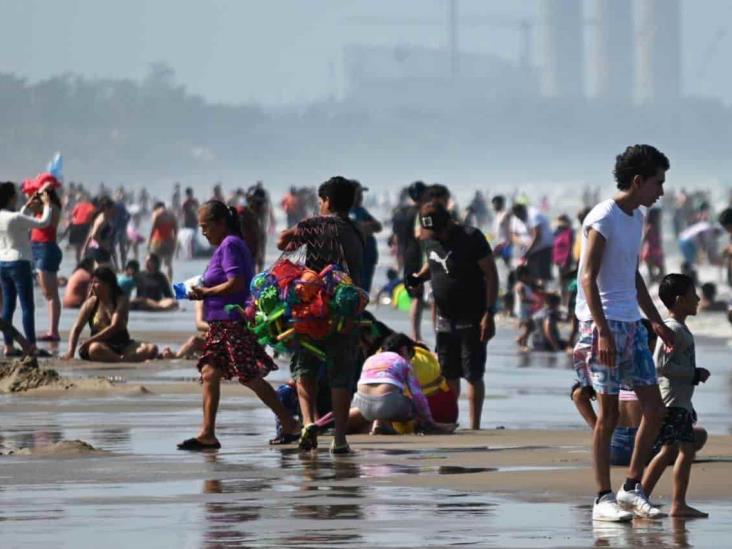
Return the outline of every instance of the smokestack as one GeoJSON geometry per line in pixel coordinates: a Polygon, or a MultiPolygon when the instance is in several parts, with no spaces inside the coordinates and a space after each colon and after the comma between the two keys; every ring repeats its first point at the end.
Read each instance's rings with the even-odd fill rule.
{"type": "Polygon", "coordinates": [[[628,100],[632,98],[633,91],[634,49],[634,33],[631,0],[598,0],[597,11],[597,24],[598,39],[596,64],[597,74],[597,94],[599,98],[628,100]]]}
{"type": "Polygon", "coordinates": [[[638,12],[639,22],[637,33],[637,53],[636,96],[639,102],[667,101],[679,98],[681,89],[681,39],[680,0],[639,0],[638,12]]]}
{"type": "Polygon", "coordinates": [[[584,93],[583,27],[582,0],[543,0],[542,7],[543,50],[544,56],[542,70],[542,93],[549,97],[581,97],[584,93]]]}

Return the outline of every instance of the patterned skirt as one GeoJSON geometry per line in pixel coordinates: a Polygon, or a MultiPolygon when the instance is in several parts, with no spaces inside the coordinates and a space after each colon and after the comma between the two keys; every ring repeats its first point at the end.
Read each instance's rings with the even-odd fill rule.
{"type": "Polygon", "coordinates": [[[202,355],[197,364],[199,372],[205,364],[209,364],[218,369],[225,379],[238,378],[240,383],[246,383],[253,380],[263,378],[271,371],[278,369],[272,358],[268,355],[252,333],[248,331],[243,322],[235,320],[225,320],[221,321],[210,321],[202,355]]]}

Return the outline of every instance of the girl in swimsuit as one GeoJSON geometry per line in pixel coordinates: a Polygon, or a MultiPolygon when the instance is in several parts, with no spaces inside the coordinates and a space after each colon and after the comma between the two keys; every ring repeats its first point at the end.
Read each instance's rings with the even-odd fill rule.
{"type": "Polygon", "coordinates": [[[99,264],[112,264],[116,270],[117,266],[114,250],[114,227],[113,223],[114,209],[114,202],[108,197],[103,197],[99,203],[99,210],[92,224],[92,227],[81,250],[81,255],[85,256],[88,250],[90,256],[99,264]]]}
{"type": "Polygon", "coordinates": [[[79,338],[85,324],[89,325],[91,337],[78,346],[79,355],[81,359],[102,362],[140,362],[158,357],[158,349],[154,344],[136,341],[130,338],[127,328],[129,305],[128,300],[118,285],[116,275],[109,267],[97,267],[92,276],[91,293],[82,306],[77,319],[70,333],[68,350],[63,359],[70,359],[74,356],[79,338]]]}

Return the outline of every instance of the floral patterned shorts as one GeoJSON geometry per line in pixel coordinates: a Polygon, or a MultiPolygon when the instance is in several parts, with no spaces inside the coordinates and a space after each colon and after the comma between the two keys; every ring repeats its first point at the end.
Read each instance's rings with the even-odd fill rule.
{"type": "Polygon", "coordinates": [[[574,349],[573,356],[577,379],[581,386],[592,386],[597,393],[615,395],[619,394],[620,388],[631,390],[637,386],[657,385],[657,377],[652,355],[648,347],[648,337],[647,330],[640,321],[626,322],[609,320],[608,323],[614,339],[616,348],[616,363],[612,368],[600,363],[597,349],[598,341],[597,331],[591,321],[581,321],[579,327],[579,337],[574,349]]]}

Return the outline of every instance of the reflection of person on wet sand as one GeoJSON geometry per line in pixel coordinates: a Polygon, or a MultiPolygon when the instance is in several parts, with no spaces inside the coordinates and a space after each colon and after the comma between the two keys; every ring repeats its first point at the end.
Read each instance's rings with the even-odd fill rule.
{"type": "Polygon", "coordinates": [[[189,359],[194,358],[198,358],[203,351],[204,347],[206,334],[209,328],[209,324],[204,317],[204,306],[202,301],[195,302],[195,325],[198,332],[190,337],[180,348],[177,352],[173,352],[170,347],[165,347],[161,354],[161,358],[165,359],[182,358],[189,359]]]}
{"type": "Polygon", "coordinates": [[[115,273],[109,267],[99,267],[92,273],[91,294],[82,306],[76,321],[70,332],[68,350],[63,359],[71,359],[75,355],[79,338],[85,324],[89,324],[91,336],[78,347],[80,359],[103,362],[141,362],[157,357],[158,351],[156,346],[150,343],[131,340],[127,328],[129,305],[127,299],[118,285],[115,273]]]}
{"type": "Polygon", "coordinates": [[[395,334],[385,339],[381,352],[369,357],[364,364],[351,407],[349,417],[349,430],[358,431],[369,426],[372,434],[378,434],[390,431],[388,426],[384,424],[394,421],[404,422],[416,419],[421,430],[438,433],[452,433],[457,425],[436,423],[433,419],[428,402],[421,389],[410,362],[414,354],[414,344],[405,334],[395,334]]]}

